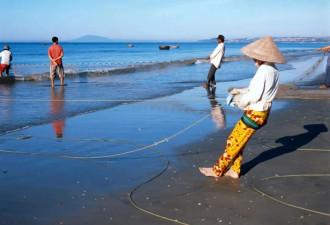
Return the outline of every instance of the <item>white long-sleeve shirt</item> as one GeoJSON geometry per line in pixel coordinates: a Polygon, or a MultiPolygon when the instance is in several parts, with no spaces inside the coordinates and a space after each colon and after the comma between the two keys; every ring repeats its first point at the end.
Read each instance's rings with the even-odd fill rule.
{"type": "Polygon", "coordinates": [[[276,93],[278,89],[279,81],[279,74],[277,69],[273,63],[265,62],[260,66],[255,75],[252,79],[248,88],[240,89],[236,89],[243,94],[239,102],[240,108],[248,109],[247,108],[257,111],[267,111],[271,107],[273,99],[275,98],[276,93]]]}
{"type": "Polygon", "coordinates": [[[210,56],[211,62],[216,68],[219,68],[221,66],[221,62],[223,57],[225,53],[225,48],[224,43],[219,43],[217,47],[214,50],[210,56]]]}
{"type": "Polygon", "coordinates": [[[0,53],[1,63],[2,64],[10,65],[10,63],[12,59],[11,52],[8,50],[4,50],[0,53]]]}

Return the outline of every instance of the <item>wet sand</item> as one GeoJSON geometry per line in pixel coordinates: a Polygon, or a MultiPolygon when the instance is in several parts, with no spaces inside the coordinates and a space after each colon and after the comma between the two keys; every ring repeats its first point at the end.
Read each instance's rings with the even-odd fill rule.
{"type": "Polygon", "coordinates": [[[319,88],[319,85],[315,86],[300,87],[292,84],[282,84],[280,86],[276,96],[276,99],[330,99],[330,88],[319,88]]]}
{"type": "Polygon", "coordinates": [[[1,136],[0,181],[0,224],[12,225],[21,224],[220,224],[329,224],[330,218],[329,191],[330,187],[329,148],[330,107],[329,90],[313,90],[319,97],[312,99],[304,99],[311,95],[304,95],[304,89],[298,89],[302,99],[287,99],[293,96],[297,97],[296,89],[286,87],[286,96],[281,93],[275,102],[268,124],[256,133],[246,147],[242,168],[242,176],[238,179],[205,177],[197,171],[199,166],[212,166],[223,151],[227,137],[242,114],[240,110],[224,105],[224,96],[219,96],[216,100],[208,99],[204,89],[198,88],[155,101],[134,103],[71,118],[55,125],[49,124],[38,126],[1,136]],[[56,138],[58,129],[62,131],[62,138],[56,138]],[[223,107],[214,107],[220,102],[223,107]],[[132,200],[139,209],[132,205],[132,200]]]}
{"type": "Polygon", "coordinates": [[[330,100],[286,100],[287,108],[272,113],[267,125],[256,133],[246,147],[242,165],[242,176],[238,179],[233,179],[228,177],[216,178],[205,177],[199,173],[198,167],[213,166],[223,150],[230,130],[214,134],[202,142],[197,142],[177,148],[178,155],[174,162],[170,161],[170,168],[158,179],[143,186],[135,196],[137,202],[150,211],[175,219],[188,224],[316,224],[329,224],[330,209],[329,198],[330,178],[329,163],[330,157],[329,132],[330,120],[329,116],[330,106],[330,100]]]}

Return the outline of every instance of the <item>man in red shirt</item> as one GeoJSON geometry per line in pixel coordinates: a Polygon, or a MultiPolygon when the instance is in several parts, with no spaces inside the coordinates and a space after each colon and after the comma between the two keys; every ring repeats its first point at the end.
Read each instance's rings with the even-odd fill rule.
{"type": "Polygon", "coordinates": [[[58,74],[58,75],[60,78],[61,86],[63,86],[65,74],[64,75],[64,70],[62,62],[62,57],[64,56],[63,49],[59,44],[58,46],[58,38],[56,37],[52,37],[53,45],[49,47],[48,52],[48,56],[50,59],[50,72],[51,86],[54,87],[54,79],[57,72],[58,74]]]}

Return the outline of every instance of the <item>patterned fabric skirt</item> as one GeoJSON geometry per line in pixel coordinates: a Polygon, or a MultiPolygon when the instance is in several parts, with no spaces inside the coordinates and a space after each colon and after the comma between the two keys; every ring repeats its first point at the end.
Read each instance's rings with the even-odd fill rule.
{"type": "Polygon", "coordinates": [[[257,126],[251,126],[244,121],[249,118],[250,123],[254,123],[260,127],[266,124],[270,112],[270,108],[268,111],[257,111],[249,110],[245,111],[245,115],[243,115],[242,119],[238,121],[232,132],[227,139],[227,143],[225,151],[221,156],[216,164],[213,168],[213,170],[218,177],[223,176],[227,170],[228,166],[232,163],[232,165],[230,169],[234,171],[239,174],[240,172],[242,157],[244,148],[246,144],[255,132],[257,126]]]}

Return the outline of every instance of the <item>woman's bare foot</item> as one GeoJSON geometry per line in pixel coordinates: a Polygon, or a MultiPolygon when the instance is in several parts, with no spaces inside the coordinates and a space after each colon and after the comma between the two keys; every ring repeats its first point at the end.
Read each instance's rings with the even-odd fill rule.
{"type": "Polygon", "coordinates": [[[218,177],[214,172],[212,168],[206,168],[200,167],[199,169],[201,173],[205,175],[205,176],[218,177]]]}
{"type": "Polygon", "coordinates": [[[225,174],[225,176],[229,176],[235,179],[239,178],[239,174],[234,171],[230,169],[231,170],[228,170],[225,174]]]}

